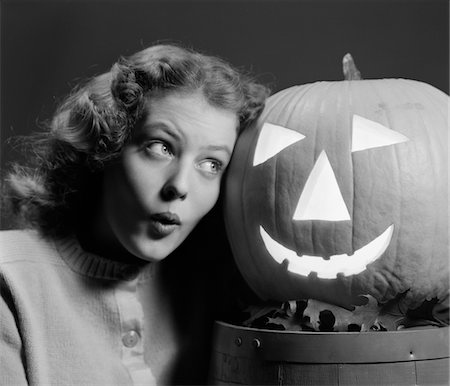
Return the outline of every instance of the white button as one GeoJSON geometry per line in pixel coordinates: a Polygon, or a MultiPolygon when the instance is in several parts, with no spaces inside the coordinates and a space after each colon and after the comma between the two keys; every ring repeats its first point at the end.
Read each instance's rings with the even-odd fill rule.
{"type": "Polygon", "coordinates": [[[125,346],[129,348],[136,346],[136,345],[138,342],[140,337],[138,333],[136,331],[132,330],[128,332],[123,336],[122,341],[125,346]]]}

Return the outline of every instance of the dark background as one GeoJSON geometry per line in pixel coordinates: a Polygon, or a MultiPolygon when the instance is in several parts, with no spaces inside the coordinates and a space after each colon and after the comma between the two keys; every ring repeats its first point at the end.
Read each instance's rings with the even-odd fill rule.
{"type": "Polygon", "coordinates": [[[106,71],[120,55],[128,55],[158,41],[182,42],[204,52],[221,56],[237,66],[252,71],[262,81],[269,84],[274,92],[293,85],[324,80],[342,80],[341,60],[344,54],[351,51],[364,78],[408,78],[427,82],[447,93],[449,88],[449,11],[448,0],[258,0],[197,0],[131,1],[121,0],[73,1],[1,0],[1,71],[0,75],[1,97],[0,111],[1,123],[1,165],[3,173],[10,162],[20,158],[19,153],[6,141],[10,137],[38,130],[40,122],[50,118],[56,104],[78,81],[106,71]]]}

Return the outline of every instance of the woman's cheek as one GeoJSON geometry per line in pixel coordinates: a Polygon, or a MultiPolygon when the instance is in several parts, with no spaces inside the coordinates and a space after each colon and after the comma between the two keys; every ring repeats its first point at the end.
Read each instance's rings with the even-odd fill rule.
{"type": "Polygon", "coordinates": [[[220,189],[220,178],[213,181],[209,181],[208,185],[203,187],[203,189],[199,186],[199,190],[197,202],[198,202],[198,207],[201,208],[202,216],[206,215],[214,206],[218,200],[220,189]]]}

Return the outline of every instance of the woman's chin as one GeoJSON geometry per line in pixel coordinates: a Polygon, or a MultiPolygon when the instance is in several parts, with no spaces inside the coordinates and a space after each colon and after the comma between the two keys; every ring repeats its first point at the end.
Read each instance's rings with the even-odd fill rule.
{"type": "Polygon", "coordinates": [[[155,263],[163,260],[176,249],[180,243],[173,237],[168,236],[157,240],[146,237],[141,236],[136,238],[129,243],[124,244],[130,253],[143,261],[155,263]]]}

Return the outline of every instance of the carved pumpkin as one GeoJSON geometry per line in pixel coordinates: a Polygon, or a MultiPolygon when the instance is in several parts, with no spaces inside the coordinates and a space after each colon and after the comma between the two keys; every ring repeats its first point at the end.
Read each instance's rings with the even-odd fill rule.
{"type": "Polygon", "coordinates": [[[225,215],[227,230],[235,260],[246,281],[261,298],[284,301],[305,298],[312,298],[349,308],[362,303],[361,295],[371,294],[381,303],[399,297],[410,308],[418,307],[425,299],[446,297],[448,293],[448,201],[447,118],[448,96],[428,84],[406,79],[359,80],[353,74],[351,56],[344,57],[344,70],[350,80],[314,83],[285,89],[270,97],[258,124],[241,135],[236,146],[226,180],[225,215]]]}

